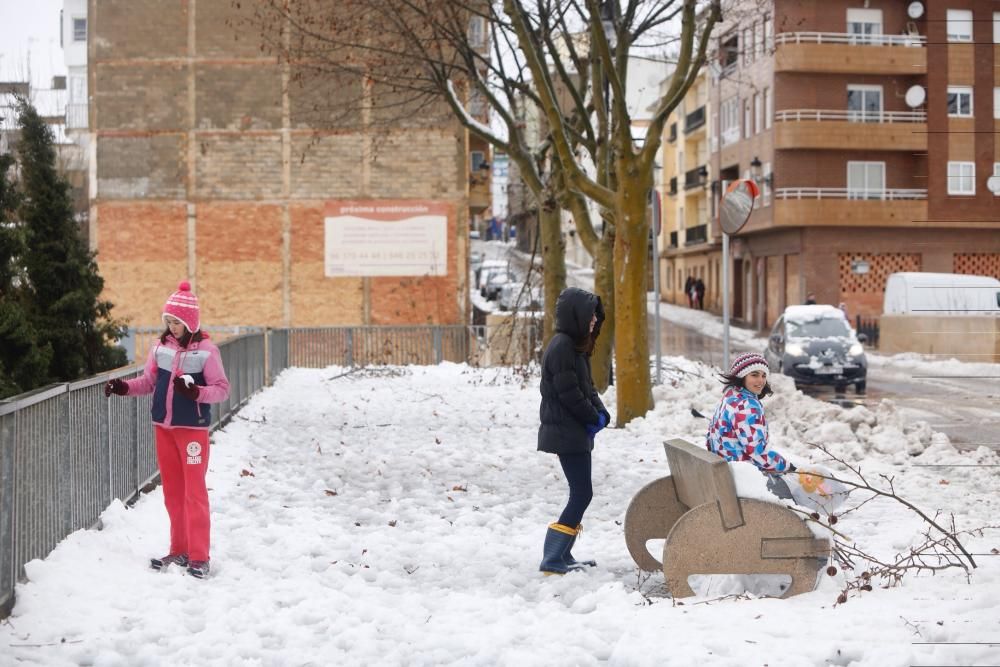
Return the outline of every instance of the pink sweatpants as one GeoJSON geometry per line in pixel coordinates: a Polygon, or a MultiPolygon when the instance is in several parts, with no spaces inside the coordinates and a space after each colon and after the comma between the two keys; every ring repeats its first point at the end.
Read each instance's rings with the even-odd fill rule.
{"type": "Polygon", "coordinates": [[[205,478],[209,459],[209,432],[203,429],[175,428],[171,429],[155,426],[155,440],[166,509],[170,520],[170,554],[188,554],[191,560],[208,562],[210,546],[210,510],[205,478]]]}

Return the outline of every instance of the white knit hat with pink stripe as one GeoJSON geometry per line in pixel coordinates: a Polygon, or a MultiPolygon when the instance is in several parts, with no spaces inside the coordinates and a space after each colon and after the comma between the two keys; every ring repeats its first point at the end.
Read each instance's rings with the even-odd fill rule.
{"type": "Polygon", "coordinates": [[[162,317],[165,323],[167,315],[175,318],[183,323],[188,332],[193,333],[198,331],[200,327],[200,315],[198,299],[196,295],[192,293],[190,283],[182,280],[178,287],[178,291],[174,292],[167,300],[163,309],[162,317]]]}
{"type": "Polygon", "coordinates": [[[729,375],[739,378],[743,378],[755,371],[760,371],[766,374],[769,372],[768,361],[760,354],[755,352],[747,352],[736,357],[732,364],[729,375]]]}

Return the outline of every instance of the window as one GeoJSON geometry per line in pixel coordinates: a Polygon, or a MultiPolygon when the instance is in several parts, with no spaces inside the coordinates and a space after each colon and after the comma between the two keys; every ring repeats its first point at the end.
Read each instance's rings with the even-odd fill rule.
{"type": "Polygon", "coordinates": [[[773,27],[773,18],[770,16],[765,16],[764,23],[764,31],[765,47],[769,52],[773,50],[774,46],[773,27]]]}
{"type": "Polygon", "coordinates": [[[848,8],[847,13],[847,33],[852,36],[851,43],[858,44],[876,44],[880,42],[879,36],[883,34],[882,23],[882,12],[878,9],[858,9],[848,8]]]}
{"type": "Polygon", "coordinates": [[[882,87],[867,85],[847,85],[847,100],[848,120],[852,122],[880,122],[883,108],[882,103],[882,87]]]}
{"type": "Polygon", "coordinates": [[[742,32],[743,60],[743,64],[747,65],[751,63],[753,59],[752,44],[752,34],[750,28],[745,28],[742,32]]]}
{"type": "Polygon", "coordinates": [[[468,108],[469,114],[476,118],[483,117],[486,113],[486,99],[482,92],[477,88],[473,88],[469,95],[468,108]]]}
{"type": "Polygon", "coordinates": [[[765,28],[763,23],[755,23],[753,27],[754,43],[754,48],[755,58],[759,58],[763,56],[764,50],[764,32],[765,28]]]}
{"type": "Polygon", "coordinates": [[[996,44],[1000,44],[1000,12],[993,12],[993,42],[996,44]]]}
{"type": "Polygon", "coordinates": [[[763,92],[764,108],[764,125],[765,129],[770,129],[772,125],[773,115],[773,101],[770,88],[765,88],[763,92]]]}
{"type": "Polygon", "coordinates": [[[739,57],[739,39],[737,31],[723,37],[721,41],[721,49],[720,47],[722,74],[723,76],[736,68],[739,57]]]}
{"type": "Polygon", "coordinates": [[[870,162],[848,161],[847,166],[847,199],[884,199],[885,193],[885,162],[870,162]]]}
{"type": "Polygon", "coordinates": [[[771,163],[763,163],[762,201],[762,206],[769,206],[771,202],[771,179],[772,181],[771,163]]]}
{"type": "MultiPolygon", "coordinates": [[[[1000,162],[996,162],[998,163],[994,163],[993,178],[1000,180],[1000,162]]],[[[996,188],[991,191],[994,196],[1000,196],[1000,188],[996,188]]]]}
{"type": "Polygon", "coordinates": [[[761,97],[760,95],[755,93],[753,97],[754,107],[754,123],[755,133],[760,133],[763,129],[763,107],[761,97]]]}
{"type": "Polygon", "coordinates": [[[959,10],[949,9],[947,12],[947,40],[950,42],[969,42],[973,41],[973,14],[971,10],[959,10]]]}
{"type": "Polygon", "coordinates": [[[994,87],[993,107],[994,119],[1000,119],[1000,87],[994,87]]]}
{"type": "Polygon", "coordinates": [[[953,195],[975,195],[975,162],[953,162],[949,161],[947,166],[948,182],[948,194],[953,195]]]}
{"type": "Polygon", "coordinates": [[[73,42],[85,42],[87,38],[87,18],[73,18],[73,42]]]}
{"type": "Polygon", "coordinates": [[[739,116],[739,101],[737,96],[732,96],[721,103],[720,109],[721,145],[725,146],[739,140],[740,139],[739,116]]]}
{"type": "Polygon", "coordinates": [[[475,16],[470,19],[468,34],[469,46],[475,48],[479,48],[485,46],[485,18],[480,16],[475,16]]]}
{"type": "Polygon", "coordinates": [[[753,132],[752,119],[752,113],[751,100],[747,98],[744,102],[744,115],[743,120],[744,138],[750,138],[753,132]]]}
{"type": "Polygon", "coordinates": [[[973,117],[973,91],[972,87],[960,86],[949,86],[947,89],[947,101],[948,115],[951,117],[973,117]]]}
{"type": "Polygon", "coordinates": [[[471,151],[469,155],[470,157],[469,161],[470,167],[470,171],[475,172],[483,169],[486,161],[485,154],[483,151],[471,151]]]}

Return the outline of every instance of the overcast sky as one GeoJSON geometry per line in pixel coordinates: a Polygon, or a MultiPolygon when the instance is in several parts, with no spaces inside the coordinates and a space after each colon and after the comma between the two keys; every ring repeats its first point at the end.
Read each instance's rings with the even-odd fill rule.
{"type": "Polygon", "coordinates": [[[63,0],[0,0],[0,81],[25,80],[30,67],[31,77],[34,87],[50,88],[52,75],[65,74],[66,70],[62,50],[59,45],[59,14],[63,4],[63,0]]]}

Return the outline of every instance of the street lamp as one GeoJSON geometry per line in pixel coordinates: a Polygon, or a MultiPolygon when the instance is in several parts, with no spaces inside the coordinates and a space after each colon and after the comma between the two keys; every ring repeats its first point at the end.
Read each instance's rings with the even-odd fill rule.
{"type": "Polygon", "coordinates": [[[752,179],[756,182],[760,182],[763,176],[762,163],[759,158],[755,155],[750,163],[750,174],[752,179]]]}
{"type": "Polygon", "coordinates": [[[614,51],[616,44],[616,33],[614,24],[613,5],[613,0],[605,0],[602,4],[600,9],[602,28],[611,50],[614,51]]]}

